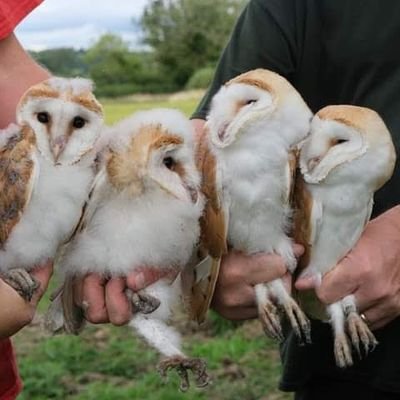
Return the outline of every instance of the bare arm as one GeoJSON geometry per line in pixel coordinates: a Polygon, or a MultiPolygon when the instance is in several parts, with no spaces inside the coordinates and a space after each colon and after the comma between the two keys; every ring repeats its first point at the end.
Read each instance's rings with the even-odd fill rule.
{"type": "MultiPolygon", "coordinates": [[[[32,85],[48,78],[50,74],[36,63],[25,51],[21,46],[15,36],[12,34],[0,42],[0,128],[4,128],[10,123],[15,121],[15,109],[21,95],[32,85]]],[[[50,279],[52,268],[51,263],[45,266],[33,272],[33,274],[42,285],[31,302],[25,302],[13,289],[0,279],[0,338],[8,337],[16,332],[31,321],[33,317],[37,303],[47,287],[48,281],[50,279]]]]}
{"type": "Polygon", "coordinates": [[[4,128],[10,123],[15,121],[15,112],[16,106],[22,94],[31,86],[50,77],[50,73],[36,63],[22,47],[13,33],[9,36],[0,42],[0,102],[1,106],[0,111],[0,128],[4,128]]]}

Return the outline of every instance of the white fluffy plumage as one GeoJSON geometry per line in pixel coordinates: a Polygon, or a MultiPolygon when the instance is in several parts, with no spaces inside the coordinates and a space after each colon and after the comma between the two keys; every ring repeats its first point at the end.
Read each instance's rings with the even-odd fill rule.
{"type": "MultiPolygon", "coordinates": [[[[354,246],[360,237],[371,215],[373,204],[373,195],[392,175],[396,157],[390,134],[380,116],[370,109],[353,106],[329,106],[319,111],[313,119],[309,138],[302,145],[300,156],[300,164],[303,180],[296,191],[297,204],[301,214],[296,229],[300,234],[298,238],[306,247],[301,276],[312,277],[320,281],[323,275],[332,269],[354,246]]],[[[346,333],[346,326],[352,343],[360,353],[359,342],[363,343],[366,352],[377,344],[373,335],[358,313],[354,298],[351,294],[338,302],[328,306],[326,310],[333,328],[335,340],[334,349],[337,364],[342,367],[348,366],[353,363],[350,347],[346,333]]],[[[324,318],[323,310],[316,312],[316,298],[312,301],[306,300],[301,303],[313,317],[324,318]]]]}
{"type": "Polygon", "coordinates": [[[0,159],[3,166],[0,179],[3,189],[0,195],[0,220],[1,233],[0,270],[5,279],[29,299],[36,284],[22,271],[27,271],[54,258],[59,247],[68,239],[80,217],[82,207],[87,197],[95,173],[93,166],[95,156],[94,145],[102,127],[102,110],[91,91],[91,81],[80,79],[53,78],[32,87],[21,98],[17,111],[18,126],[14,125],[1,135],[0,159]]]}
{"type": "MultiPolygon", "coordinates": [[[[155,267],[166,270],[174,269],[179,273],[187,265],[199,241],[200,231],[199,221],[205,200],[199,190],[200,176],[195,165],[195,149],[191,124],[185,116],[177,110],[158,109],[138,113],[120,122],[109,131],[108,148],[105,152],[103,165],[96,179],[80,230],[68,248],[60,266],[67,277],[82,276],[89,272],[96,272],[105,276],[124,276],[138,268],[155,267]]],[[[138,309],[129,324],[162,354],[169,358],[161,363],[163,371],[174,366],[183,370],[194,368],[197,375],[197,385],[207,384],[205,367],[200,360],[188,359],[181,350],[180,335],[173,327],[168,325],[168,320],[182,303],[182,293],[179,275],[172,285],[167,278],[162,278],[139,293],[141,299],[156,298],[159,302],[159,308],[145,313],[138,309]]],[[[183,371],[183,390],[188,385],[187,373],[183,371]]]]}
{"type": "MultiPolygon", "coordinates": [[[[281,256],[289,270],[293,272],[296,266],[296,260],[293,251],[291,238],[289,237],[291,218],[290,195],[293,183],[294,157],[291,153],[297,144],[307,136],[312,113],[296,90],[282,77],[270,71],[264,70],[254,70],[238,76],[221,88],[213,100],[207,124],[220,167],[220,178],[229,198],[229,215],[228,244],[233,248],[248,254],[261,252],[274,253],[281,256]]],[[[277,339],[282,339],[282,330],[276,306],[284,309],[296,333],[309,341],[309,323],[299,307],[284,287],[282,280],[278,279],[272,282],[255,286],[260,318],[266,333],[277,339]]]]}

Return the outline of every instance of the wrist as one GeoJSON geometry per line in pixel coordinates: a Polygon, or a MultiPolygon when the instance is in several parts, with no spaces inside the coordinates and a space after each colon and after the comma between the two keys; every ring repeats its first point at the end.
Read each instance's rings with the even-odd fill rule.
{"type": "Polygon", "coordinates": [[[16,292],[0,278],[0,305],[1,303],[0,312],[0,339],[8,337],[19,331],[22,327],[30,323],[34,315],[35,310],[32,305],[21,298],[17,292],[16,292]]]}

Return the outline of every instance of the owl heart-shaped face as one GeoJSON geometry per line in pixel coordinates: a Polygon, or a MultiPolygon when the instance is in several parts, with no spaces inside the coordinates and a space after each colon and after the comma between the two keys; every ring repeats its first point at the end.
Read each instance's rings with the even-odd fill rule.
{"type": "Polygon", "coordinates": [[[194,156],[193,131],[189,121],[180,113],[174,110],[162,109],[140,113],[123,121],[115,126],[114,131],[115,142],[111,146],[111,154],[107,168],[111,183],[119,190],[123,190],[133,195],[155,192],[167,194],[182,201],[194,203],[198,201],[198,190],[200,178],[194,163],[194,156]]]}
{"type": "Polygon", "coordinates": [[[307,183],[319,183],[327,179],[335,179],[339,182],[344,182],[352,179],[359,182],[361,178],[373,188],[375,184],[379,184],[392,174],[395,157],[394,149],[390,134],[381,118],[372,110],[361,107],[341,105],[343,106],[329,106],[319,111],[312,120],[310,135],[302,146],[300,157],[300,167],[307,183]],[[366,171],[361,176],[360,171],[366,171]]]}
{"type": "Polygon", "coordinates": [[[103,119],[102,107],[97,101],[92,93],[92,82],[82,79],[52,78],[42,83],[34,86],[27,91],[21,99],[17,111],[17,119],[20,124],[30,126],[35,133],[39,152],[48,160],[61,165],[70,165],[80,161],[85,154],[92,150],[101,130],[103,119]]]}
{"type": "Polygon", "coordinates": [[[222,87],[213,100],[210,114],[207,123],[211,133],[211,140],[216,147],[223,148],[228,146],[235,142],[243,132],[245,132],[247,127],[261,119],[266,118],[273,108],[273,98],[270,93],[257,87],[246,84],[237,83],[231,85],[222,87]]]}

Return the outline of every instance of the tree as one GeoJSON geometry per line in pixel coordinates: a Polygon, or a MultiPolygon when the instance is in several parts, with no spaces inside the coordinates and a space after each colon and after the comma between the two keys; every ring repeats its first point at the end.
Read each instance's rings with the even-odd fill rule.
{"type": "Polygon", "coordinates": [[[182,87],[193,73],[197,69],[216,63],[221,50],[226,42],[239,12],[243,6],[245,0],[149,0],[149,4],[145,9],[141,19],[141,24],[144,32],[145,42],[153,48],[157,59],[164,68],[165,72],[177,86],[182,87]]]}
{"type": "Polygon", "coordinates": [[[84,59],[87,64],[90,77],[96,82],[96,93],[101,96],[114,96],[125,95],[140,92],[158,92],[169,91],[173,88],[169,82],[165,82],[163,74],[161,73],[152,53],[147,51],[135,52],[130,50],[128,44],[121,39],[118,35],[110,34],[105,34],[90,48],[87,51],[84,59]]]}
{"type": "Polygon", "coordinates": [[[71,48],[56,48],[41,51],[39,52],[31,52],[32,56],[41,64],[50,70],[52,74],[66,77],[87,76],[88,71],[84,61],[83,62],[84,50],[75,50],[71,48]]]}

